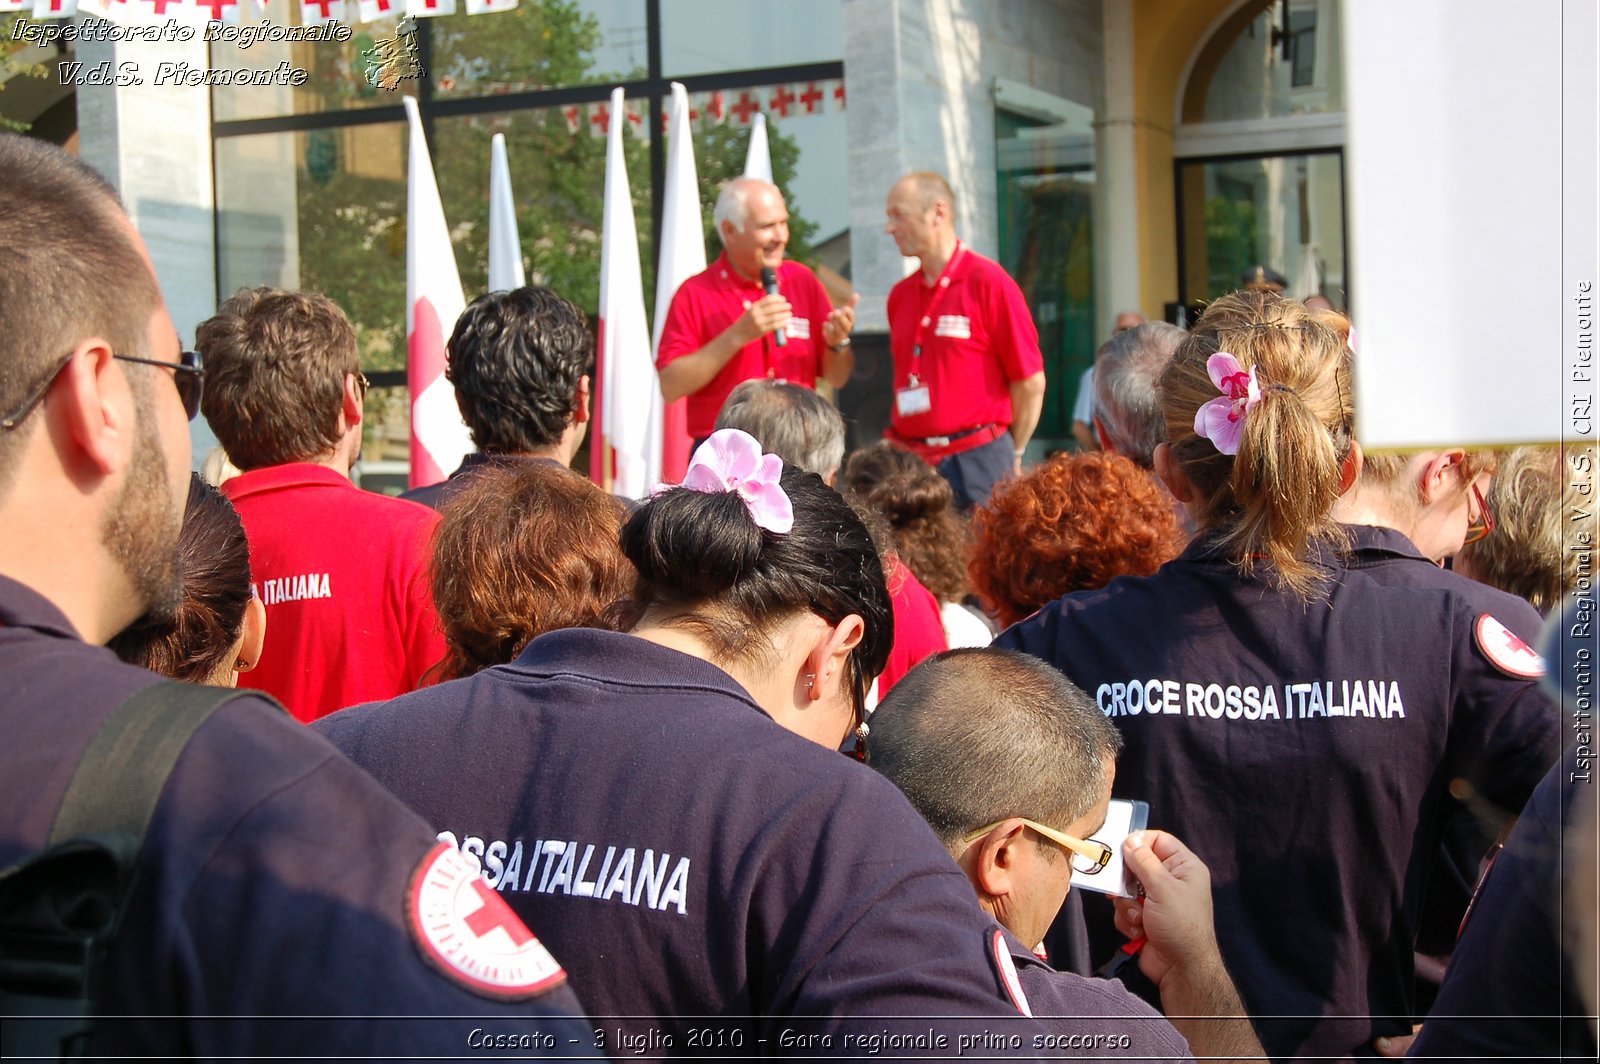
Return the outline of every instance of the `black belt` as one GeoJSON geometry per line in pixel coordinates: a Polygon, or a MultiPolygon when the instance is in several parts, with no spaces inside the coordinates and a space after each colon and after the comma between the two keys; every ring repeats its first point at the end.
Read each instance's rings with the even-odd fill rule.
{"type": "Polygon", "coordinates": [[[948,446],[952,442],[995,428],[995,423],[988,423],[944,436],[921,438],[912,438],[924,446],[932,448],[940,448],[948,446]]]}

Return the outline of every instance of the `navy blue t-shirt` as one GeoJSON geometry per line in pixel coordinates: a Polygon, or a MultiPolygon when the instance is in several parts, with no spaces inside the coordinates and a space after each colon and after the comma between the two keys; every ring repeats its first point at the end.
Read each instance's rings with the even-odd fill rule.
{"type": "MultiPolygon", "coordinates": [[[[137,891],[109,957],[107,986],[94,1048],[98,1054],[162,1057],[457,1056],[492,1051],[492,1045],[473,1048],[474,1031],[505,1035],[511,1050],[552,1038],[567,1052],[584,1052],[593,1036],[564,981],[533,998],[507,1004],[469,989],[462,977],[425,960],[423,939],[413,935],[406,904],[437,843],[423,822],[320,739],[263,699],[246,697],[220,708],[197,730],[177,762],[157,805],[140,853],[137,891]]],[[[0,868],[43,849],[77,762],[102,722],[125,698],[159,680],[154,673],[122,664],[108,649],[86,645],[54,604],[18,582],[0,576],[0,727],[7,739],[0,747],[0,868]]]]}
{"type": "MultiPolygon", "coordinates": [[[[1446,803],[1440,833],[1440,852],[1425,886],[1417,939],[1419,1008],[1431,1007],[1443,964],[1453,949],[1458,929],[1479,877],[1481,865],[1514,809],[1494,811],[1452,800],[1446,803]]],[[[1380,526],[1350,525],[1344,527],[1351,540],[1346,555],[1350,569],[1359,569],[1383,585],[1406,587],[1433,588],[1455,592],[1467,601],[1476,614],[1489,614],[1526,643],[1537,644],[1545,621],[1526,600],[1442,568],[1424,556],[1406,536],[1396,530],[1380,526]]]]}
{"type": "Polygon", "coordinates": [[[398,698],[333,714],[314,727],[481,862],[489,881],[559,957],[614,1053],[626,1056],[636,1048],[687,1056],[802,1052],[914,1054],[934,1047],[884,1041],[880,1036],[944,1033],[953,1045],[958,1030],[1006,1027],[1029,1045],[1036,1030],[1006,998],[984,936],[996,925],[978,906],[970,884],[905,798],[877,772],[779,727],[728,674],[704,661],[629,635],[574,628],[543,635],[510,664],[398,698]],[[831,1039],[796,1045],[784,1032],[831,1039]]]}
{"type": "MultiPolygon", "coordinates": [[[[1150,803],[1150,823],[1182,838],[1211,869],[1217,933],[1223,956],[1270,1056],[1345,1055],[1363,1051],[1376,1036],[1409,1033],[1417,911],[1448,783],[1458,776],[1473,780],[1489,801],[1517,809],[1559,752],[1559,714],[1530,679],[1515,678],[1492,665],[1476,638],[1478,616],[1464,599],[1447,591],[1383,586],[1364,573],[1329,565],[1327,592],[1311,602],[1248,579],[1201,541],[1149,578],[1119,578],[1103,589],[1067,596],[1001,635],[996,643],[1050,660],[1094,699],[1125,736],[1113,793],[1150,803]]],[[[1108,922],[1089,919],[1097,956],[1109,956],[1121,939],[1108,922]]]]}
{"type": "Polygon", "coordinates": [[[1054,970],[1007,930],[1004,937],[1033,1017],[1047,1029],[1035,1046],[1056,1057],[1099,1059],[1136,1059],[1146,1061],[1189,1061],[1194,1059],[1185,1039],[1160,1012],[1126,990],[1120,982],[1086,977],[1054,970]]]}
{"type": "MultiPolygon", "coordinates": [[[[1424,1059],[1595,1059],[1596,1044],[1585,1015],[1592,1010],[1580,998],[1571,960],[1561,938],[1562,900],[1572,893],[1564,878],[1565,833],[1582,801],[1594,806],[1593,777],[1578,768],[1578,747],[1574,745],[1539,785],[1481,883],[1435,1005],[1410,1053],[1424,1059]]],[[[1580,963],[1597,963],[1593,955],[1580,963]]]]}

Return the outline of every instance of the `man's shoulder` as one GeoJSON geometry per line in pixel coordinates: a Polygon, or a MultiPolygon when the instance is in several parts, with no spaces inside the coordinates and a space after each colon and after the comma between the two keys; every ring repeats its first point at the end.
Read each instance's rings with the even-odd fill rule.
{"type": "Polygon", "coordinates": [[[247,524],[247,533],[260,535],[264,530],[261,519],[291,523],[279,529],[298,536],[305,531],[305,522],[332,519],[342,524],[354,521],[363,522],[355,531],[367,539],[403,535],[421,527],[431,527],[440,518],[436,510],[420,502],[365,490],[331,469],[298,463],[291,466],[273,467],[245,474],[224,483],[223,490],[235,504],[247,524]]]}
{"type": "Polygon", "coordinates": [[[969,248],[963,256],[956,274],[960,279],[969,284],[986,288],[996,287],[1020,293],[1020,289],[1015,280],[998,262],[969,248]]]}

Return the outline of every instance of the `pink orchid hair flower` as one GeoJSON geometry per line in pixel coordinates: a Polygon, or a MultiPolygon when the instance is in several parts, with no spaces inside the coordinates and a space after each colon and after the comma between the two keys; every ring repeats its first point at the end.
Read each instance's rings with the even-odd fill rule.
{"type": "Polygon", "coordinates": [[[774,454],[763,454],[760,443],[752,436],[738,429],[723,429],[715,432],[695,451],[681,487],[708,493],[733,492],[739,495],[758,527],[777,534],[786,534],[793,529],[794,516],[791,500],[781,486],[782,459],[774,454]]]}
{"type": "Polygon", "coordinates": [[[1221,393],[1221,397],[1205,403],[1197,411],[1193,428],[1197,434],[1210,440],[1219,452],[1231,456],[1237,453],[1245,417],[1260,401],[1261,393],[1254,369],[1245,370],[1232,353],[1220,351],[1207,358],[1207,371],[1213,383],[1221,393]]]}

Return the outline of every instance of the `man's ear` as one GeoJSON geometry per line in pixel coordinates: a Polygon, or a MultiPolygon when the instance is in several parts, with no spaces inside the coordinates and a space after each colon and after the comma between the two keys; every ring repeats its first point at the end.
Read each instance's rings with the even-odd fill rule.
{"type": "Polygon", "coordinates": [[[1171,494],[1181,503],[1188,504],[1194,500],[1194,491],[1192,485],[1173,454],[1169,443],[1163,442],[1157,446],[1152,456],[1154,469],[1159,479],[1164,483],[1171,494]]]}
{"type": "Polygon", "coordinates": [[[590,420],[591,386],[591,378],[587,373],[580,377],[575,394],[573,411],[571,420],[575,424],[585,424],[590,420]]]}
{"type": "MultiPolygon", "coordinates": [[[[118,373],[110,344],[101,338],[89,338],[80,343],[40,404],[50,403],[63,417],[72,442],[94,471],[103,476],[112,474],[129,461],[131,454],[129,443],[137,434],[137,403],[130,380],[118,373]]],[[[30,416],[41,416],[37,410],[30,416]]]]}
{"type": "Polygon", "coordinates": [[[1020,819],[1010,818],[997,825],[973,844],[977,849],[974,866],[975,884],[987,895],[998,898],[1007,896],[1015,892],[1019,846],[1032,844],[1025,838],[1023,825],[1020,819]]]}
{"type": "Polygon", "coordinates": [[[1440,452],[1427,461],[1418,472],[1417,492],[1423,505],[1429,505],[1465,488],[1466,484],[1461,475],[1466,452],[1459,447],[1440,452]]]}
{"type": "Polygon", "coordinates": [[[361,424],[365,414],[365,401],[362,397],[362,384],[359,373],[345,373],[344,378],[344,395],[339,402],[339,435],[343,435],[361,424]]]}

